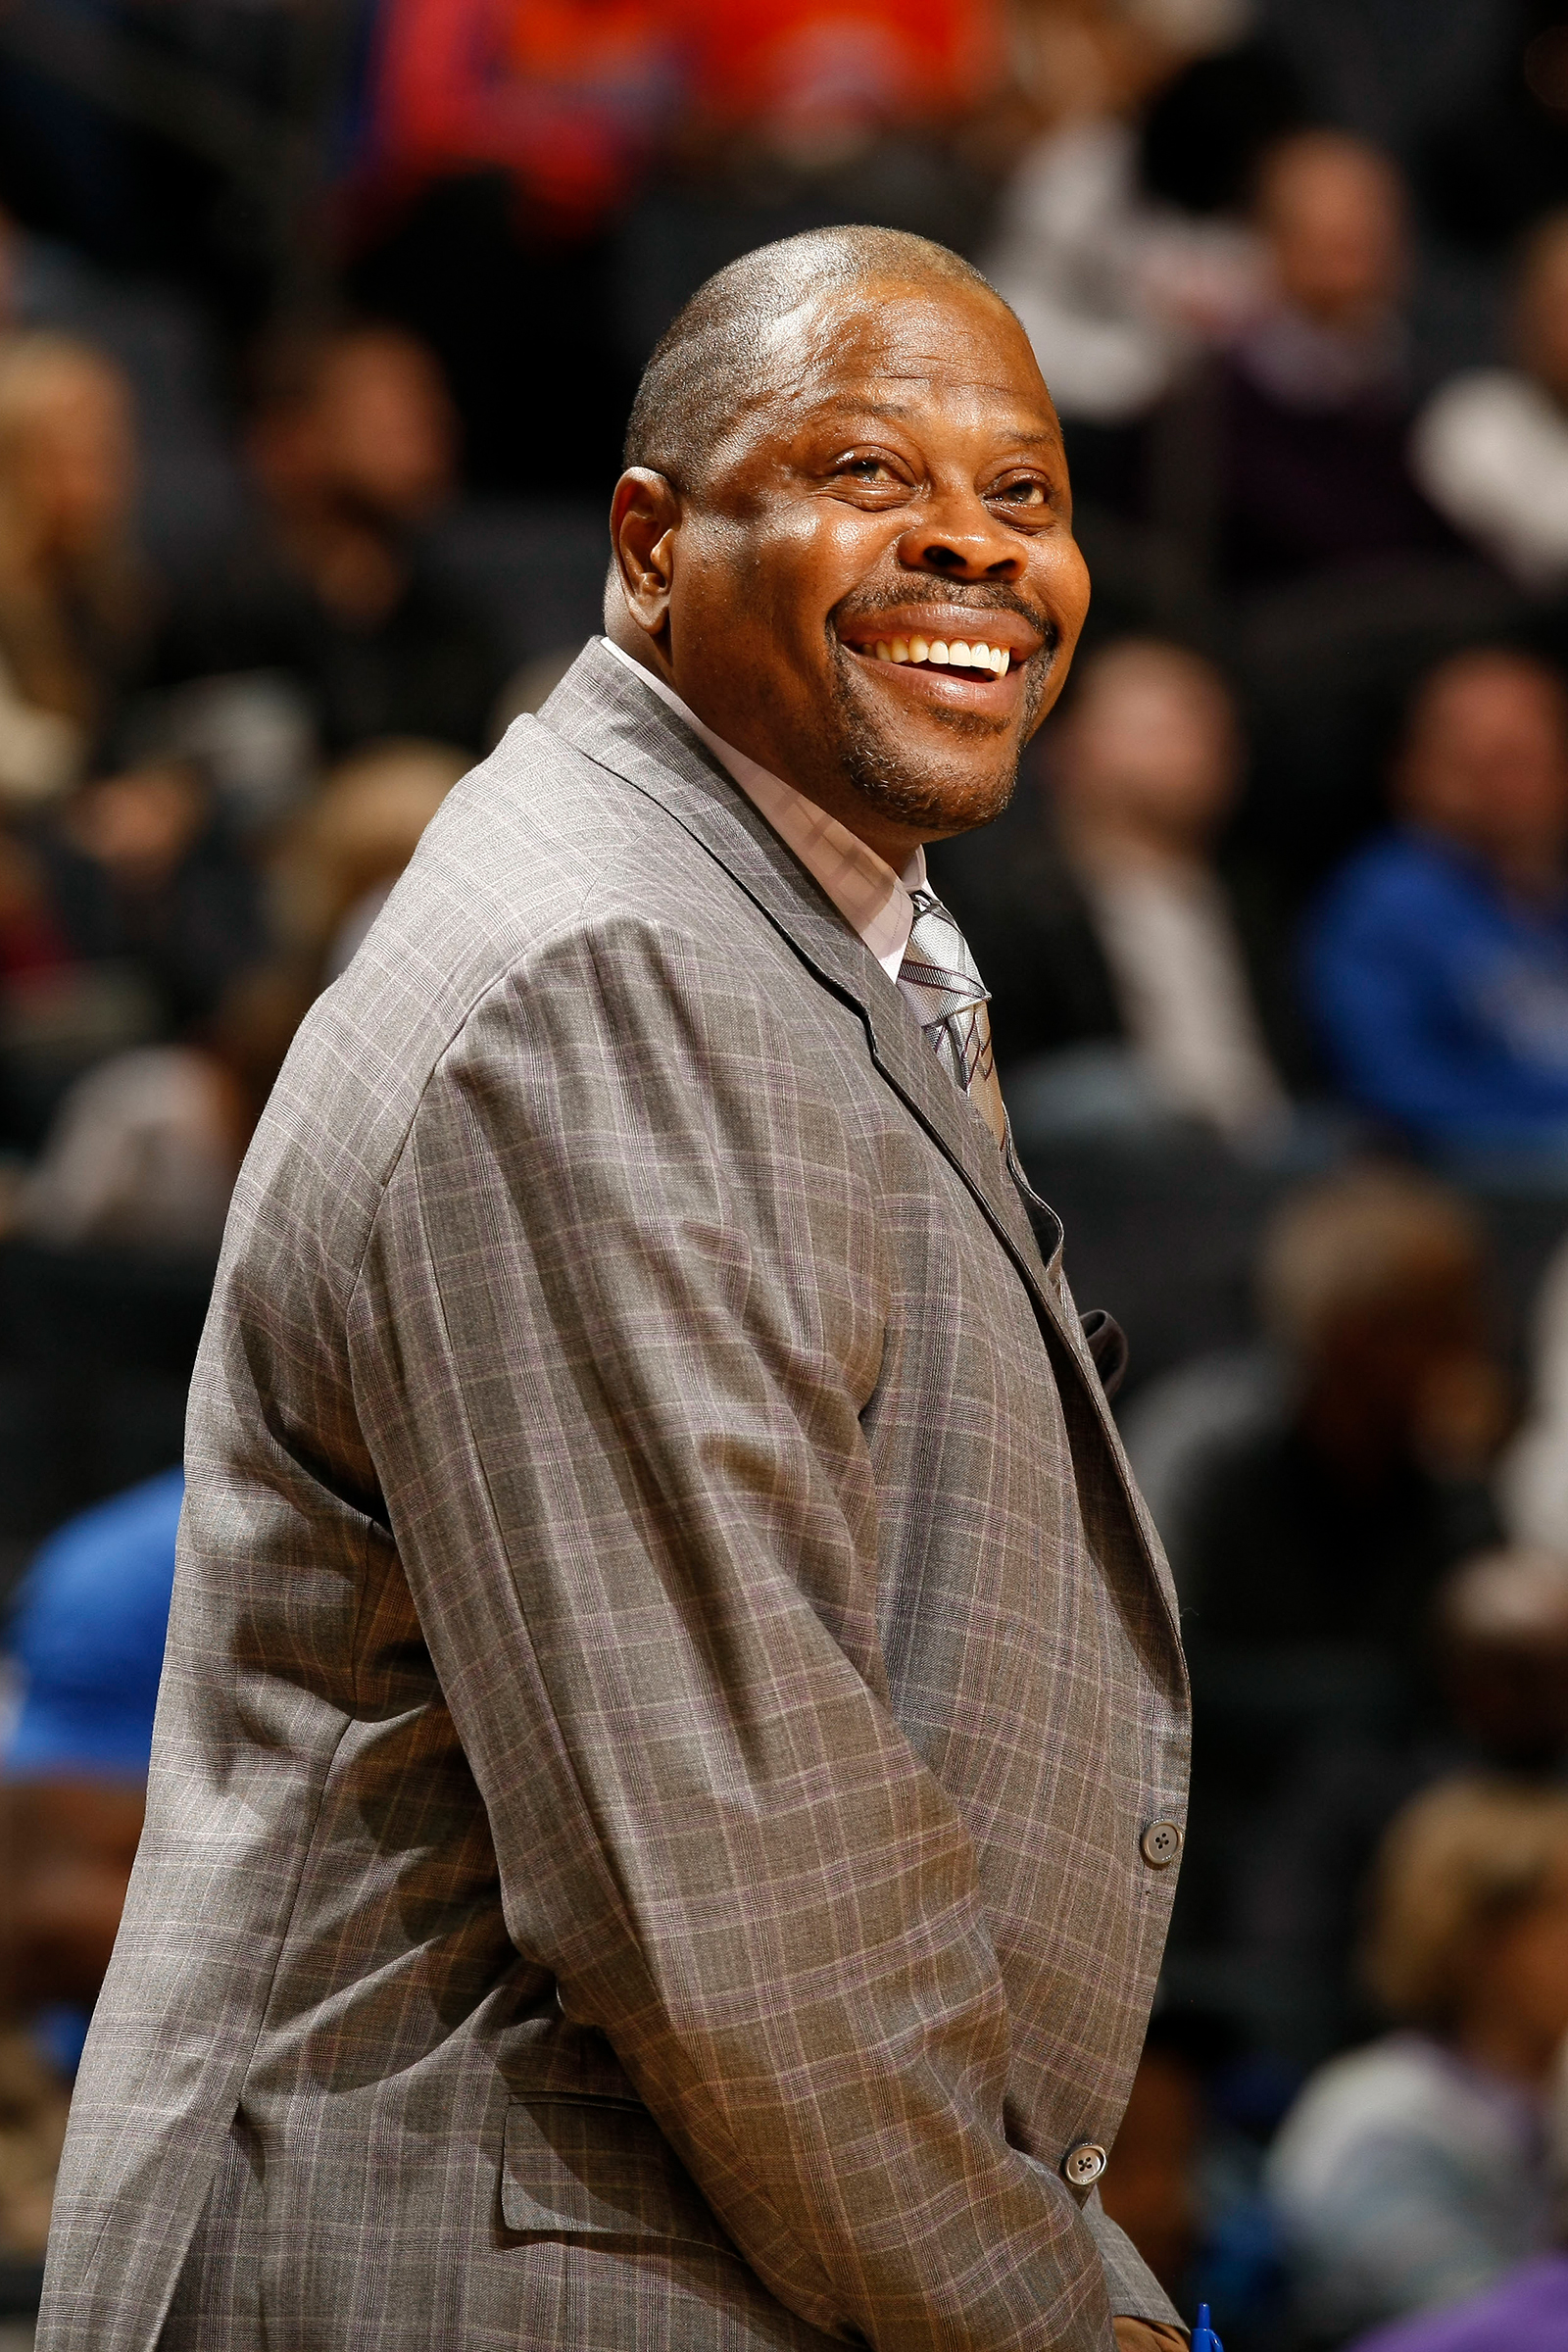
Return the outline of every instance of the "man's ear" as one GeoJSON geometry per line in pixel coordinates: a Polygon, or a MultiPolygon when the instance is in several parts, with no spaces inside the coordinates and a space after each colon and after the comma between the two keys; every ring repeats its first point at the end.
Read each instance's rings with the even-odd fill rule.
{"type": "Polygon", "coordinates": [[[633,467],[622,474],[613,493],[611,521],[614,564],[626,605],[633,619],[653,638],[662,635],[672,587],[676,540],[681,516],[678,494],[665,476],[649,468],[633,467]]]}

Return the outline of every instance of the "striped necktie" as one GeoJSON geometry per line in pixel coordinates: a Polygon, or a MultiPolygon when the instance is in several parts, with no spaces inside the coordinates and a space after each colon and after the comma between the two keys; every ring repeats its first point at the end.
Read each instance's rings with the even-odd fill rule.
{"type": "Polygon", "coordinates": [[[979,1108],[1001,1147],[1005,1148],[1008,1129],[996,1071],[987,1007],[989,997],[960,928],[932,892],[919,887],[910,894],[915,915],[897,981],[937,1056],[956,1084],[979,1108]]]}

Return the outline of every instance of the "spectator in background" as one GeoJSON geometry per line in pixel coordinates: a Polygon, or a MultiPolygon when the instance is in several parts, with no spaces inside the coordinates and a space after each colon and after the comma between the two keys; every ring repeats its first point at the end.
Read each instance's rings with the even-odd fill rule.
{"type": "Polygon", "coordinates": [[[1532,1317],[1530,1391],[1527,1414],[1499,1464],[1496,1481],[1499,1509],[1511,1537],[1517,1544],[1542,1547],[1568,1557],[1568,1245],[1559,1244],[1542,1278],[1532,1317]]]}
{"type": "Polygon", "coordinates": [[[1237,2040],[1224,2020],[1185,2003],[1155,2008],[1102,2188],[1103,2208],[1128,2235],[1179,2308],[1191,2309],[1207,2299],[1224,2318],[1227,2342],[1271,2342],[1281,2284],[1273,2222],[1258,2185],[1259,2152],[1224,2112],[1227,2088],[1236,2082],[1237,2040]]]}
{"type": "Polygon", "coordinates": [[[1348,2332],[1406,2312],[1457,2302],[1549,2242],[1549,2198],[1542,2152],[1544,2087],[1568,2024],[1568,1791],[1512,1781],[1457,1778],[1422,1792],[1391,1824],[1374,1876],[1366,1964],[1369,1983],[1398,2032],[1327,2065],[1300,2095],[1272,2149],[1267,2178],[1295,2261],[1299,2318],[1308,2343],[1339,2343],[1348,2332]]]}
{"type": "Polygon", "coordinates": [[[0,832],[0,1125],[8,1145],[35,1151],[67,1089],[106,1057],[154,1046],[212,1018],[237,978],[262,958],[268,946],[259,876],[214,805],[205,770],[192,761],[153,755],[123,771],[87,783],[24,831],[0,832]]]}
{"type": "Polygon", "coordinates": [[[1114,2181],[1107,2171],[1101,2197],[1106,2211],[1128,2235],[1173,2300],[1183,2302],[1201,2221],[1200,2167],[1204,2123],[1202,2079],[1180,2039],[1171,2037],[1157,2013],[1151,2024],[1115,2142],[1114,2181]]]}
{"type": "Polygon", "coordinates": [[[1086,426],[1111,429],[1139,420],[1168,391],[1201,344],[1236,330],[1257,307],[1266,287],[1257,238],[1247,224],[1223,213],[1201,217],[1151,200],[1141,185],[1134,113],[1196,55],[1228,43],[1243,14],[1227,0],[1200,0],[1196,7],[1047,7],[1020,12],[1021,78],[1044,125],[1008,176],[985,268],[1025,326],[1072,440],[1076,488],[1086,426]]]}
{"type": "Polygon", "coordinates": [[[1525,246],[1514,303],[1515,366],[1472,370],[1450,379],[1427,404],[1417,420],[1412,445],[1413,468],[1428,498],[1449,520],[1532,593],[1553,594],[1568,586],[1568,212],[1555,212],[1538,225],[1525,246]]]}
{"type": "Polygon", "coordinates": [[[201,549],[235,514],[239,486],[238,466],[217,383],[212,327],[195,303],[167,277],[152,279],[122,269],[102,268],[84,253],[35,232],[0,210],[0,335],[45,330],[86,344],[120,368],[135,414],[137,532],[156,567],[201,549]]]}
{"type": "Polygon", "coordinates": [[[1288,1740],[1276,1718],[1271,1794],[1259,1801],[1239,1862],[1230,1946],[1251,1977],[1291,1989],[1298,2003],[1297,2044],[1312,2058],[1356,2035],[1367,2023],[1352,1967],[1361,1894],[1375,1852],[1396,1811],[1421,1788],[1459,1770],[1562,1778],[1568,1773],[1568,1559],[1517,1548],[1477,1554],[1448,1574],[1407,1646],[1429,1669],[1419,1707],[1371,1708],[1341,1705],[1288,1740]]]}
{"type": "Polygon", "coordinates": [[[1546,2160],[1555,2194],[1556,2211],[1552,2249],[1506,2273],[1497,2284],[1463,2302],[1396,2323],[1357,2341],[1354,2352],[1568,2352],[1568,2067],[1559,2061],[1549,2102],[1546,2160]]]}
{"type": "Polygon", "coordinates": [[[4,1646],[21,1679],[21,1707],[0,1753],[0,1846],[6,1854],[7,1900],[0,1912],[0,2012],[41,2017],[47,2040],[64,2070],[74,2066],[114,1940],[140,1829],[173,1571],[175,1534],[183,1493],[182,1474],[171,1470],[82,1513],[44,1544],[17,1592],[4,1646]]]}
{"type": "Polygon", "coordinates": [[[76,781],[106,735],[122,693],[146,648],[147,585],[128,537],[135,456],[127,388],[115,365],[88,346],[54,333],[19,334],[0,351],[0,814],[30,808],[57,796],[76,781]]]}
{"type": "MultiPolygon", "coordinates": [[[[27,2034],[18,2028],[0,2026],[0,2264],[39,2262],[44,2253],[69,2103],[66,2088],[27,2034]]],[[[0,2344],[14,2343],[14,2352],[31,2340],[29,2334],[12,2338],[10,2330],[2,2330],[0,2344]]]]}
{"type": "Polygon", "coordinates": [[[1334,882],[1307,926],[1304,990],[1338,1075],[1355,1101],[1433,1148],[1462,1155],[1532,1153],[1544,1164],[1568,1165],[1568,694],[1556,672],[1520,653],[1481,649],[1455,657],[1429,676],[1415,699],[1394,778],[1398,826],[1356,856],[1334,882]]]}
{"type": "Polygon", "coordinates": [[[1432,1619],[1434,1651],[1452,1725],[1473,1755],[1513,1771],[1559,1774],[1568,1762],[1568,1555],[1520,1546],[1476,1555],[1450,1576],[1440,1591],[1432,1619]]]}
{"type": "Polygon", "coordinates": [[[17,1225],[26,1237],[58,1247],[99,1246],[216,1255],[239,1163],[296,1025],[318,991],[346,967],[444,797],[469,764],[465,754],[440,744],[394,743],[371,746],[343,762],[285,829],[269,861],[273,934],[268,956],[233,977],[215,1006],[179,1042],[150,1045],[110,1055],[71,1086],[21,1190],[17,1225]]]}
{"type": "Polygon", "coordinates": [[[1232,344],[1220,380],[1219,522],[1221,568],[1232,586],[1247,588],[1452,546],[1451,535],[1419,494],[1405,456],[1412,415],[1401,306],[1409,263],[1404,192],[1393,163],[1367,144],[1333,130],[1293,133],[1264,156],[1257,183],[1254,220],[1266,246],[1275,298],[1232,344]]]}
{"type": "Polygon", "coordinates": [[[748,155],[811,169],[865,151],[887,134],[957,119],[994,93],[1004,66],[1003,16],[993,0],[687,0],[683,11],[693,134],[710,149],[734,142],[748,155]]]}
{"type": "Polygon", "coordinates": [[[378,27],[368,149],[362,166],[380,185],[381,201],[487,165],[513,180],[520,216],[569,238],[590,230],[628,197],[656,134],[664,124],[673,85],[671,33],[661,29],[661,16],[681,20],[641,0],[557,0],[545,8],[499,0],[392,0],[378,27]]]}
{"type": "Polygon", "coordinates": [[[1127,1416],[1127,1444],[1181,1592],[1195,1654],[1222,1645],[1361,1644],[1407,1669],[1414,1629],[1443,1571],[1496,1533],[1483,1473],[1505,1425],[1506,1390],[1490,1344],[1484,1243],[1465,1204],[1428,1178],[1395,1169],[1360,1168],[1300,1190],[1277,1211],[1263,1243],[1259,1270],[1260,1312],[1277,1356],[1199,1361],[1145,1391],[1127,1416]]]}
{"type": "Polygon", "coordinates": [[[284,952],[304,973],[311,997],[347,967],[444,798],[471,764],[462,752],[440,744],[409,741],[376,744],[342,761],[327,779],[316,801],[289,827],[272,861],[274,914],[284,952]]]}
{"type": "Polygon", "coordinates": [[[122,772],[97,778],[67,802],[38,840],[57,920],[74,956],[84,963],[117,966],[135,975],[150,994],[149,1021],[154,1033],[182,1029],[211,1015],[233,981],[266,953],[267,939],[259,875],[215,813],[211,790],[202,771],[191,762],[153,756],[122,772]]]}
{"type": "Polygon", "coordinates": [[[266,513],[266,527],[231,548],[225,564],[172,616],[161,662],[165,679],[277,669],[304,681],[323,745],[334,756],[384,735],[428,737],[481,751],[507,667],[482,617],[431,567],[418,528],[453,494],[457,425],[439,368],[423,346],[396,328],[365,325],[281,337],[264,352],[248,448],[266,513]]]}
{"type": "Polygon", "coordinates": [[[663,20],[679,32],[683,102],[662,166],[633,206],[619,235],[612,309],[624,351],[639,367],[680,308],[708,274],[766,241],[851,220],[925,235],[966,254],[987,226],[999,143],[1005,152],[1008,52],[1005,0],[683,0],[663,20]]]}
{"type": "Polygon", "coordinates": [[[42,2257],[64,2127],[68,2090],[116,1934],[141,1828],[155,1707],[172,1589],[183,1475],[171,1470],[78,1515],[42,1545],[18,1591],[1,1645],[20,1682],[20,1706],[0,1744],[0,1852],[5,1877],[0,1913],[0,2257],[42,2257]]]}
{"type": "Polygon", "coordinates": [[[1288,1120],[1287,1097],[1269,1056],[1232,907],[1213,864],[1213,841],[1237,792],[1243,748],[1231,697],[1213,666],[1178,646],[1127,639],[1094,655],[1081,669],[1068,712],[1052,737],[1046,792],[1027,781],[999,824],[930,853],[935,883],[969,937],[993,991],[992,1021],[1000,1066],[1014,1073],[1040,1055],[1069,1054],[1053,1078],[1042,1063],[1023,1079],[1039,1121],[1048,1086],[1066,1118],[1086,1089],[1099,1101],[1119,1061],[1128,1083],[1116,1100],[1200,1119],[1237,1143],[1274,1139],[1288,1120]]]}
{"type": "Polygon", "coordinates": [[[145,1045],[109,1055],[72,1083],[59,1105],[37,1160],[23,1179],[16,1203],[15,1229],[26,1238],[56,1248],[140,1249],[215,1258],[250,1126],[241,1099],[220,1056],[197,1044],[145,1045]]]}
{"type": "Polygon", "coordinates": [[[669,128],[682,84],[683,10],[631,0],[388,0],[377,12],[360,172],[355,294],[384,316],[400,318],[437,350],[466,418],[469,477],[477,490],[609,498],[636,371],[614,335],[613,222],[669,128]]]}

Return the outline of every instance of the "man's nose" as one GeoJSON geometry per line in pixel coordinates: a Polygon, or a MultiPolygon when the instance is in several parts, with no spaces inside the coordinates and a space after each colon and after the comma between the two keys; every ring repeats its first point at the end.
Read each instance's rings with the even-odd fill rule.
{"type": "Polygon", "coordinates": [[[925,510],[919,520],[902,534],[898,544],[899,561],[906,567],[967,580],[1016,581],[1022,574],[1025,564],[1016,537],[992,515],[983,502],[973,496],[946,500],[925,510]]]}

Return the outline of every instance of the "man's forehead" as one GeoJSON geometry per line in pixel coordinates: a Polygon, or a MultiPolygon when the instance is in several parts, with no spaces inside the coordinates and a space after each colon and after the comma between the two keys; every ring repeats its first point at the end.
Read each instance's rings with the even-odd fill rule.
{"type": "Polygon", "coordinates": [[[874,282],[825,294],[775,322],[764,355],[765,388],[759,387],[764,405],[780,402],[792,423],[840,411],[915,427],[936,409],[994,410],[1011,435],[1045,442],[1059,438],[1054,409],[1028,341],[1012,314],[983,286],[952,285],[880,289],[874,282]]]}

